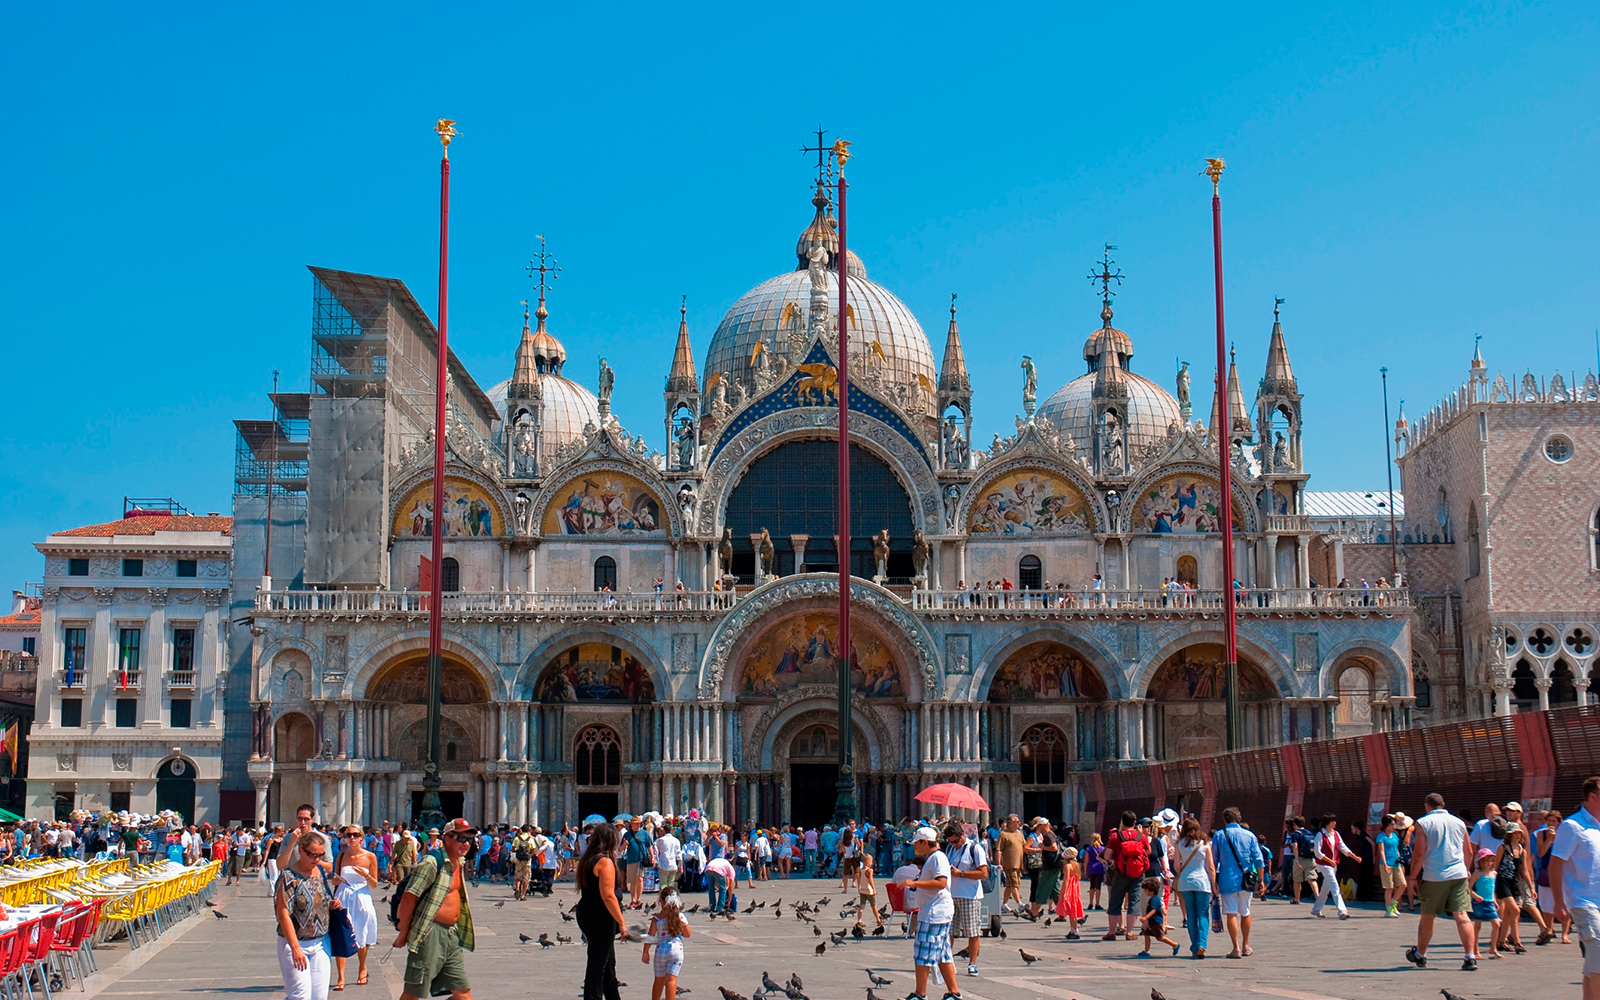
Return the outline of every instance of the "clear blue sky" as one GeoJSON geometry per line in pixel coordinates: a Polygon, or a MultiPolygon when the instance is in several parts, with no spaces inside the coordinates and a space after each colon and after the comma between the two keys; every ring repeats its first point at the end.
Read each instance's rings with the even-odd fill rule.
{"type": "Polygon", "coordinates": [[[1081,343],[1099,319],[1086,274],[1104,242],[1116,243],[1125,276],[1116,322],[1136,340],[1135,369],[1169,385],[1177,355],[1195,361],[1197,408],[1207,403],[1212,307],[1207,155],[1224,155],[1228,322],[1249,388],[1260,374],[1274,294],[1287,298],[1283,320],[1305,403],[1312,488],[1372,488],[1385,480],[1378,366],[1390,366],[1393,397],[1417,415],[1462,379],[1478,331],[1491,369],[1583,372],[1594,365],[1600,262],[1600,33],[1594,4],[1480,5],[1438,16],[1425,3],[1304,11],[1286,4],[993,7],[844,5],[843,33],[826,29],[829,5],[643,5],[630,9],[379,5],[351,14],[324,7],[30,5],[10,11],[0,68],[9,139],[0,172],[8,202],[0,244],[10,382],[0,401],[0,586],[38,579],[42,564],[31,544],[56,529],[115,518],[122,495],[175,495],[196,512],[229,510],[235,417],[264,417],[271,369],[283,369],[288,390],[307,387],[311,282],[306,263],[397,276],[432,310],[437,265],[435,117],[459,118],[463,135],[454,148],[452,344],[485,387],[508,376],[530,285],[522,267],[544,233],[564,269],[550,308],[574,376],[589,381],[602,352],[617,369],[617,411],[628,429],[660,437],[660,393],[684,292],[700,359],[718,318],[743,290],[792,266],[794,239],[807,220],[809,168],[797,149],[817,123],[854,141],[850,238],[873,276],[907,301],[940,352],[949,292],[958,291],[982,442],[1020,410],[1020,354],[1036,358],[1042,396],[1082,371],[1081,343]]]}

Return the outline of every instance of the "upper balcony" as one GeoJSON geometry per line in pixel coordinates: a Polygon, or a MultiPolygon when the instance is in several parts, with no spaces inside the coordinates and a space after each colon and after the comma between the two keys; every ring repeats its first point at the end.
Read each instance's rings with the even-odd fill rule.
{"type": "MultiPolygon", "coordinates": [[[[1014,590],[908,591],[900,596],[913,612],[933,617],[1000,615],[1087,617],[1169,615],[1212,617],[1222,614],[1227,596],[1223,590],[1014,590]]],[[[732,609],[748,592],[666,592],[660,593],[558,593],[456,592],[443,595],[443,615],[453,619],[527,616],[628,618],[720,614],[732,609]]],[[[424,618],[429,612],[430,594],[414,591],[326,590],[260,591],[256,593],[256,616],[283,618],[424,618]]],[[[1412,607],[1410,593],[1402,588],[1310,588],[1306,589],[1239,589],[1232,595],[1238,615],[1245,616],[1406,612],[1412,607]]]]}

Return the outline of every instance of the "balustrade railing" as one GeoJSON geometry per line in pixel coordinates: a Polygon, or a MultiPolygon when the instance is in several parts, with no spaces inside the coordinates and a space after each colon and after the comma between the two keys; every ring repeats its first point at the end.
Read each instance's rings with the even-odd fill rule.
{"type": "Polygon", "coordinates": [[[195,670],[171,670],[168,675],[168,683],[170,688],[177,689],[192,689],[195,685],[195,670]]]}
{"type": "MultiPolygon", "coordinates": [[[[915,611],[973,613],[987,611],[1055,613],[1068,612],[1133,612],[1138,611],[1221,612],[1229,595],[1224,591],[1195,589],[1143,590],[979,590],[913,591],[911,604],[915,611]]],[[[1283,610],[1410,608],[1410,593],[1402,588],[1299,588],[1257,589],[1246,588],[1234,591],[1233,599],[1239,612],[1283,610]]]]}
{"type": "MultiPolygon", "coordinates": [[[[533,613],[556,614],[644,614],[717,611],[732,608],[737,596],[732,592],[684,592],[666,591],[639,593],[555,593],[459,592],[443,594],[442,610],[447,614],[510,614],[533,613]]],[[[432,595],[418,591],[294,590],[290,591],[258,591],[255,604],[258,612],[294,614],[420,614],[428,612],[432,595]]]]}
{"type": "Polygon", "coordinates": [[[1304,533],[1311,531],[1310,516],[1302,514],[1268,514],[1267,519],[1267,528],[1269,532],[1304,533]]]}

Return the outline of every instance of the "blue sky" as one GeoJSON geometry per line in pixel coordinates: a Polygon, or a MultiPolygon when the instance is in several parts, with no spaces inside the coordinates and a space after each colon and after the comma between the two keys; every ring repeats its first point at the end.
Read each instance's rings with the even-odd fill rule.
{"type": "Polygon", "coordinates": [[[1248,388],[1260,374],[1276,294],[1303,394],[1312,488],[1372,488],[1385,479],[1379,365],[1414,415],[1461,381],[1477,332],[1491,369],[1582,372],[1595,365],[1600,225],[1600,32],[1593,4],[1344,7],[1172,5],[1106,8],[845,5],[842,32],[827,29],[827,6],[373,6],[367,9],[23,5],[8,12],[0,79],[10,125],[0,176],[8,196],[0,252],[11,375],[0,401],[0,584],[37,580],[42,564],[32,544],[54,529],[115,518],[122,495],[174,495],[197,512],[230,509],[234,417],[262,417],[274,367],[291,390],[307,387],[311,263],[398,277],[432,310],[437,272],[435,117],[458,118],[463,135],[454,148],[451,342],[484,386],[508,376],[530,283],[522,268],[544,233],[564,269],[549,308],[575,377],[589,381],[601,353],[617,368],[616,411],[630,430],[660,436],[660,390],[684,293],[700,358],[720,315],[744,289],[793,266],[793,241],[810,216],[807,160],[796,151],[818,122],[854,141],[850,241],[873,277],[907,301],[940,352],[949,292],[958,292],[982,442],[1020,411],[1020,354],[1036,359],[1042,396],[1082,371],[1081,342],[1097,324],[1098,301],[1084,277],[1109,241],[1125,273],[1116,322],[1135,339],[1134,369],[1170,385],[1176,356],[1195,361],[1197,409],[1207,401],[1213,309],[1205,155],[1228,158],[1224,183],[1228,321],[1248,388]]]}

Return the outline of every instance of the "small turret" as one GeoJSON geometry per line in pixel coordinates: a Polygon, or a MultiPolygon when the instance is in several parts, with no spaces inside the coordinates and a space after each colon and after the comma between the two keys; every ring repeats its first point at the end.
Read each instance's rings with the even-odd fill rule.
{"type": "Polygon", "coordinates": [[[697,463],[701,399],[686,317],[686,295],[680,300],[680,322],[673,359],[664,391],[667,469],[686,473],[695,469],[697,463]]]}
{"type": "Polygon", "coordinates": [[[952,292],[947,338],[937,385],[937,412],[939,416],[939,466],[943,469],[965,469],[969,463],[971,424],[971,383],[965,360],[956,317],[956,294],[952,292]],[[958,427],[953,415],[947,415],[952,408],[960,413],[960,423],[958,427]]]}
{"type": "Polygon", "coordinates": [[[1257,433],[1263,474],[1293,474],[1303,470],[1301,450],[1301,398],[1292,370],[1280,318],[1280,309],[1285,299],[1275,298],[1274,316],[1264,374],[1256,395],[1257,433]]]}

